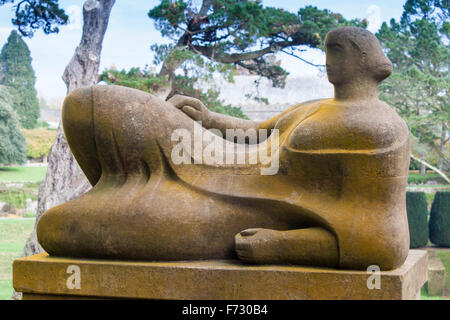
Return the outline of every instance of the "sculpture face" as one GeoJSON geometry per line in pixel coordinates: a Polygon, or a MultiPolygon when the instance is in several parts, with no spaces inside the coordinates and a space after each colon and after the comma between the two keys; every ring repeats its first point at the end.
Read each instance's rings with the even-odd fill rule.
{"type": "Polygon", "coordinates": [[[377,38],[373,34],[366,30],[360,28],[348,27],[340,27],[329,32],[325,40],[326,62],[328,79],[333,85],[338,86],[352,81],[363,82],[380,82],[392,73],[392,64],[383,52],[377,38]]]}
{"type": "Polygon", "coordinates": [[[337,85],[343,84],[355,79],[361,72],[361,60],[362,56],[358,49],[353,46],[349,41],[340,41],[331,35],[332,36],[327,37],[325,45],[326,55],[326,66],[328,79],[332,84],[337,85]]]}

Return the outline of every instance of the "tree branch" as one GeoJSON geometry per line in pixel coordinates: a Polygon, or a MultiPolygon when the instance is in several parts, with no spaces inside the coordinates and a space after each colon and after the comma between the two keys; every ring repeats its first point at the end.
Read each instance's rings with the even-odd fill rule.
{"type": "Polygon", "coordinates": [[[201,16],[205,16],[208,12],[211,6],[213,1],[211,0],[203,0],[202,6],[199,12],[200,17],[201,16]]]}
{"type": "Polygon", "coordinates": [[[450,184],[450,180],[442,171],[422,160],[416,157],[412,154],[410,154],[410,157],[415,160],[429,168],[441,176],[446,182],[450,184]]]}
{"type": "Polygon", "coordinates": [[[324,68],[325,66],[326,65],[322,65],[314,64],[313,63],[306,60],[293,53],[287,52],[289,51],[282,50],[280,51],[286,54],[294,57],[308,64],[309,65],[319,68],[324,68]]]}
{"type": "Polygon", "coordinates": [[[241,61],[257,59],[267,54],[272,53],[279,51],[283,48],[293,45],[293,43],[288,41],[284,41],[273,44],[263,49],[258,50],[254,51],[235,54],[218,53],[214,48],[193,45],[189,46],[195,51],[215,61],[223,63],[237,63],[241,61]]]}

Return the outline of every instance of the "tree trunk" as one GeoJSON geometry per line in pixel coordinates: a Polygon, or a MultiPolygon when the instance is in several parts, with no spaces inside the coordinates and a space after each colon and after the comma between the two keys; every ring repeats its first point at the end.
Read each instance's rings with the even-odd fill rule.
{"type": "Polygon", "coordinates": [[[437,168],[441,170],[443,170],[444,160],[444,156],[443,156],[445,144],[447,137],[447,127],[445,122],[443,122],[442,125],[441,137],[440,141],[439,154],[439,158],[437,168]]]}
{"type": "Polygon", "coordinates": [[[424,155],[423,153],[419,153],[420,161],[419,161],[421,165],[420,170],[420,175],[425,175],[426,173],[426,165],[424,163],[424,155]]]}
{"type": "MultiPolygon", "coordinates": [[[[44,252],[37,240],[36,233],[36,226],[39,219],[44,212],[50,208],[78,197],[90,189],[89,183],[76,162],[69,148],[60,122],[57,134],[56,140],[51,149],[48,160],[48,168],[45,179],[40,185],[38,199],[38,207],[35,226],[25,245],[23,256],[44,252]]],[[[63,74],[63,79],[66,84],[68,93],[75,89],[97,83],[97,79],[103,40],[107,28],[110,15],[115,0],[86,0],[83,6],[83,29],[81,41],[63,74]]]]}

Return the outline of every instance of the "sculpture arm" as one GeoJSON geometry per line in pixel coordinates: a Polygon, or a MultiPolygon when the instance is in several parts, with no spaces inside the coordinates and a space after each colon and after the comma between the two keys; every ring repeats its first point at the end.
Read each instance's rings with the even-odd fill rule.
{"type": "Polygon", "coordinates": [[[269,130],[274,129],[278,121],[284,116],[294,110],[298,108],[317,101],[319,101],[322,99],[316,99],[310,101],[304,102],[293,106],[280,113],[274,117],[261,123],[261,129],[265,129],[269,130]]]}
{"type": "MultiPolygon", "coordinates": [[[[176,95],[167,101],[184,112],[187,115],[195,121],[201,121],[204,128],[209,129],[215,129],[220,131],[223,137],[227,138],[227,129],[238,130],[243,130],[244,134],[248,130],[253,130],[258,131],[261,127],[261,122],[242,119],[210,111],[200,100],[191,97],[176,95]]],[[[246,143],[248,143],[248,137],[246,137],[246,143]]]]}
{"type": "Polygon", "coordinates": [[[221,132],[224,137],[226,137],[226,130],[229,129],[238,130],[242,130],[245,132],[248,130],[255,130],[257,133],[261,126],[262,122],[243,119],[234,117],[227,115],[221,114],[214,112],[209,112],[208,120],[204,123],[204,127],[208,129],[217,129],[221,132]]]}

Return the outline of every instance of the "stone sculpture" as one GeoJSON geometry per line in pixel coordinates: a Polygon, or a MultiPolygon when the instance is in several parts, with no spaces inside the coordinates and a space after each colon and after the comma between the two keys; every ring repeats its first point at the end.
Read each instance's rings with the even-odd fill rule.
{"type": "MultiPolygon", "coordinates": [[[[40,219],[37,229],[38,241],[50,255],[75,257],[144,260],[240,259],[254,264],[293,264],[365,270],[373,264],[386,271],[401,266],[407,257],[409,246],[409,235],[405,204],[405,194],[409,161],[409,133],[405,122],[387,105],[378,99],[377,85],[392,72],[391,62],[385,57],[375,36],[362,28],[345,27],[332,30],[326,37],[327,78],[335,87],[335,98],[304,102],[263,123],[243,120],[211,112],[197,99],[177,95],[166,102],[146,92],[118,86],[97,86],[75,90],[64,101],[63,124],[68,143],[80,166],[94,187],[85,195],[49,210],[40,219]],[[275,154],[276,158],[258,160],[256,164],[202,163],[195,156],[195,146],[190,146],[192,163],[174,163],[173,150],[180,143],[172,138],[176,130],[212,137],[207,129],[216,129],[215,137],[223,142],[225,154],[240,144],[242,153],[248,158],[258,149],[275,154]],[[255,142],[218,138],[228,129],[276,130],[279,139],[262,138],[255,142]],[[261,170],[271,166],[271,161],[277,161],[277,169],[273,174],[263,175],[261,170]]],[[[203,140],[200,145],[200,155],[207,145],[203,140]]]]}

